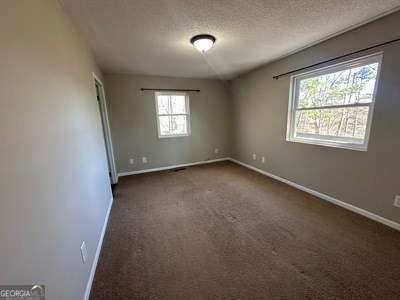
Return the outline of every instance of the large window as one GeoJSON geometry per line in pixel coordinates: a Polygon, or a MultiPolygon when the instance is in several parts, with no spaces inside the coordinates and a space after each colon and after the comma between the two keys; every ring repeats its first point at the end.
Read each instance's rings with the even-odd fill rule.
{"type": "Polygon", "coordinates": [[[173,137],[186,136],[190,135],[190,119],[189,102],[189,98],[188,94],[179,92],[155,92],[156,104],[158,133],[159,138],[173,137]]]}
{"type": "Polygon", "coordinates": [[[367,149],[380,67],[383,54],[375,54],[294,76],[291,79],[291,90],[289,104],[287,136],[287,141],[299,142],[366,151],[367,149]]]}

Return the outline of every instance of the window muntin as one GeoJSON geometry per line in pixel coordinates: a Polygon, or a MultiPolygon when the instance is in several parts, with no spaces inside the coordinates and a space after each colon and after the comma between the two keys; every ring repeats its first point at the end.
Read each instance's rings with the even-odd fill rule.
{"type": "Polygon", "coordinates": [[[291,80],[291,91],[289,103],[287,140],[290,141],[367,151],[367,147],[378,80],[382,57],[380,53],[302,74],[293,76],[291,80]]]}
{"type": "Polygon", "coordinates": [[[172,137],[186,136],[190,135],[190,119],[189,102],[189,98],[188,94],[180,92],[156,92],[155,95],[157,116],[157,120],[158,134],[159,138],[172,137]]]}

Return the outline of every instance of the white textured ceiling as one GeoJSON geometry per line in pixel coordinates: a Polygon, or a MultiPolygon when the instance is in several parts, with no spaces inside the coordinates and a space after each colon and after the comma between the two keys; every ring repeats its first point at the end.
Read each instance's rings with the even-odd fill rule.
{"type": "Polygon", "coordinates": [[[400,0],[212,0],[59,0],[66,11],[80,29],[90,44],[100,67],[106,72],[142,74],[180,77],[219,78],[228,79],[255,67],[298,50],[327,37],[375,18],[390,11],[396,10],[400,5],[400,0]],[[213,48],[203,56],[192,47],[189,41],[192,35],[207,33],[216,35],[217,41],[213,48]]]}

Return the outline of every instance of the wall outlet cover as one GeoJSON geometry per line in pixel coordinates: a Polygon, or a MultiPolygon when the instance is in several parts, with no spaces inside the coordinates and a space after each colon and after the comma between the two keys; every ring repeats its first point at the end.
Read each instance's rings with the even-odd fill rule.
{"type": "Polygon", "coordinates": [[[87,259],[87,250],[85,241],[83,241],[81,246],[80,248],[82,260],[83,264],[85,264],[87,259]]]}
{"type": "Polygon", "coordinates": [[[265,163],[266,160],[264,156],[261,158],[261,162],[264,163],[265,163]]]}
{"type": "Polygon", "coordinates": [[[215,154],[218,154],[219,153],[219,149],[217,148],[215,148],[214,151],[215,154]]]}
{"type": "Polygon", "coordinates": [[[256,160],[257,157],[255,153],[254,152],[252,156],[253,160],[256,160]]]}
{"type": "Polygon", "coordinates": [[[395,198],[394,202],[394,206],[399,207],[400,207],[400,195],[396,195],[395,198]]]}
{"type": "Polygon", "coordinates": [[[129,158],[129,163],[132,164],[134,164],[134,159],[132,157],[130,160],[129,158]]]}
{"type": "Polygon", "coordinates": [[[148,161],[147,157],[142,157],[142,163],[147,163],[148,161]]]}

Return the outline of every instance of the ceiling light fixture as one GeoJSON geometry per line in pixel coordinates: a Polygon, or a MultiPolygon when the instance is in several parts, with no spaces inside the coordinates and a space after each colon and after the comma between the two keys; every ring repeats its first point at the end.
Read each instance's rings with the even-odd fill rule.
{"type": "Polygon", "coordinates": [[[210,49],[213,45],[215,43],[216,39],[214,36],[207,34],[200,34],[202,35],[197,35],[191,38],[190,42],[198,51],[204,53],[210,49]]]}

